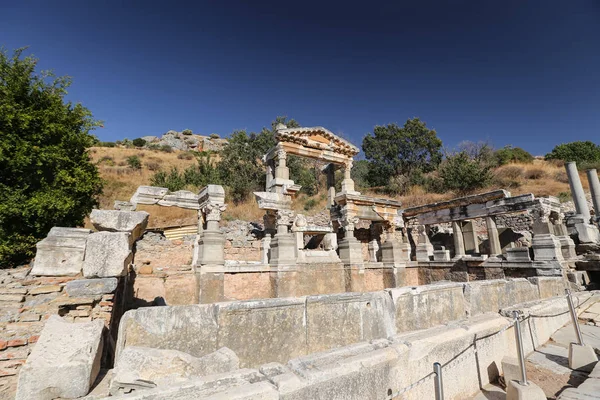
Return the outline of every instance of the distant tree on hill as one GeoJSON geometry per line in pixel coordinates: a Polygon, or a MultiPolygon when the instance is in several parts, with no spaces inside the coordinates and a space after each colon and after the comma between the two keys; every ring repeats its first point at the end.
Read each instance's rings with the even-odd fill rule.
{"type": "Polygon", "coordinates": [[[495,152],[495,157],[496,155],[498,165],[505,165],[511,163],[529,163],[533,162],[534,158],[530,153],[523,149],[519,147],[514,147],[509,145],[500,149],[495,152]]]}
{"type": "Polygon", "coordinates": [[[144,147],[146,145],[146,141],[144,139],[140,138],[135,138],[137,139],[133,139],[132,144],[136,147],[144,147]]]}
{"type": "Polygon", "coordinates": [[[545,155],[545,160],[561,160],[567,162],[575,161],[581,166],[582,164],[591,163],[596,163],[600,162],[600,146],[590,141],[576,141],[574,142],[566,143],[555,146],[551,152],[545,155]]]}
{"type": "Polygon", "coordinates": [[[35,72],[37,60],[31,56],[22,57],[24,49],[15,50],[12,58],[3,48],[0,52],[0,266],[4,267],[23,262],[34,255],[35,243],[43,238],[53,226],[76,226],[82,224],[84,218],[97,203],[96,199],[102,187],[97,169],[91,161],[87,149],[96,142],[89,132],[100,123],[94,120],[90,111],[80,104],[73,104],[64,100],[71,82],[70,77],[58,77],[48,72],[35,72]]]}
{"type": "Polygon", "coordinates": [[[363,139],[362,148],[369,163],[369,181],[372,186],[386,186],[392,177],[405,176],[408,180],[415,174],[423,174],[434,170],[442,160],[442,141],[438,138],[435,130],[428,129],[425,123],[418,118],[410,119],[401,127],[395,124],[389,124],[385,126],[375,126],[373,134],[369,134],[363,139]]]}
{"type": "Polygon", "coordinates": [[[461,150],[453,154],[448,154],[439,167],[438,171],[439,177],[442,181],[441,189],[455,191],[459,194],[465,194],[486,187],[491,183],[492,177],[491,171],[493,164],[485,157],[480,154],[470,154],[465,150],[461,150]]]}

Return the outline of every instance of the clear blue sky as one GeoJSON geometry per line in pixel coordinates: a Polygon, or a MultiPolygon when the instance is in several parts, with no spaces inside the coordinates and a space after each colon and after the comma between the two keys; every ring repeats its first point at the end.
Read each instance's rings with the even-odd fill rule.
{"type": "Polygon", "coordinates": [[[94,132],[104,141],[160,134],[170,129],[227,135],[237,129],[259,130],[278,115],[292,116],[305,126],[322,125],[360,145],[365,134],[378,124],[399,123],[417,115],[436,131],[449,148],[464,140],[488,140],[498,147],[508,144],[521,146],[535,154],[545,154],[557,143],[578,140],[600,141],[600,0],[510,0],[358,2],[214,1],[206,2],[154,1],[20,1],[0,0],[0,44],[11,50],[26,45],[40,60],[40,67],[74,77],[70,98],[90,108],[96,118],[105,120],[105,127],[94,132]]]}

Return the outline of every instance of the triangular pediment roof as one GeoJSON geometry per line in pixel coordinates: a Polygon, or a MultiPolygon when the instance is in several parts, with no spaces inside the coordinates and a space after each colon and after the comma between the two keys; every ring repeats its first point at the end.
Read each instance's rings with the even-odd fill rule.
{"type": "Polygon", "coordinates": [[[348,141],[334,134],[330,131],[323,127],[301,127],[297,128],[286,128],[277,130],[275,136],[278,141],[283,142],[290,142],[300,144],[306,147],[328,150],[352,157],[359,153],[359,148],[355,146],[348,141]]]}

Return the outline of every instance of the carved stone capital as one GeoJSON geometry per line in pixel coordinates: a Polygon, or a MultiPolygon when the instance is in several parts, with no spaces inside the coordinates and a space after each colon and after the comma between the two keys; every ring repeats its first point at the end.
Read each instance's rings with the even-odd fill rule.
{"type": "Polygon", "coordinates": [[[290,210],[277,210],[277,226],[283,225],[288,226],[292,224],[294,219],[295,215],[294,211],[290,210]]]}
{"type": "Polygon", "coordinates": [[[284,161],[287,159],[287,154],[285,150],[283,149],[278,149],[276,153],[277,157],[277,158],[279,162],[284,161]]]}
{"type": "Polygon", "coordinates": [[[221,219],[221,215],[226,209],[226,204],[221,204],[209,203],[204,206],[203,210],[202,210],[206,217],[206,221],[220,221],[221,219]]]}

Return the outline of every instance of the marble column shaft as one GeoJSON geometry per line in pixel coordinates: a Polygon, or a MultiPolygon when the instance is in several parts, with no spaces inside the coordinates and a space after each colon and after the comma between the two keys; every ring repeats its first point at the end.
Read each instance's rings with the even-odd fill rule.
{"type": "Polygon", "coordinates": [[[591,217],[585,194],[582,186],[577,167],[575,162],[567,162],[565,166],[576,211],[577,214],[583,217],[585,223],[589,223],[591,217]]]}
{"type": "Polygon", "coordinates": [[[455,257],[460,256],[464,256],[465,254],[464,240],[462,231],[461,226],[459,221],[452,221],[453,236],[455,253],[455,257]]]}
{"type": "Polygon", "coordinates": [[[587,169],[587,176],[590,188],[595,214],[596,221],[600,215],[600,183],[596,169],[587,169]]]}
{"type": "Polygon", "coordinates": [[[486,217],[486,222],[490,251],[490,255],[493,256],[502,254],[502,248],[500,242],[499,235],[496,223],[493,216],[486,217]]]}

